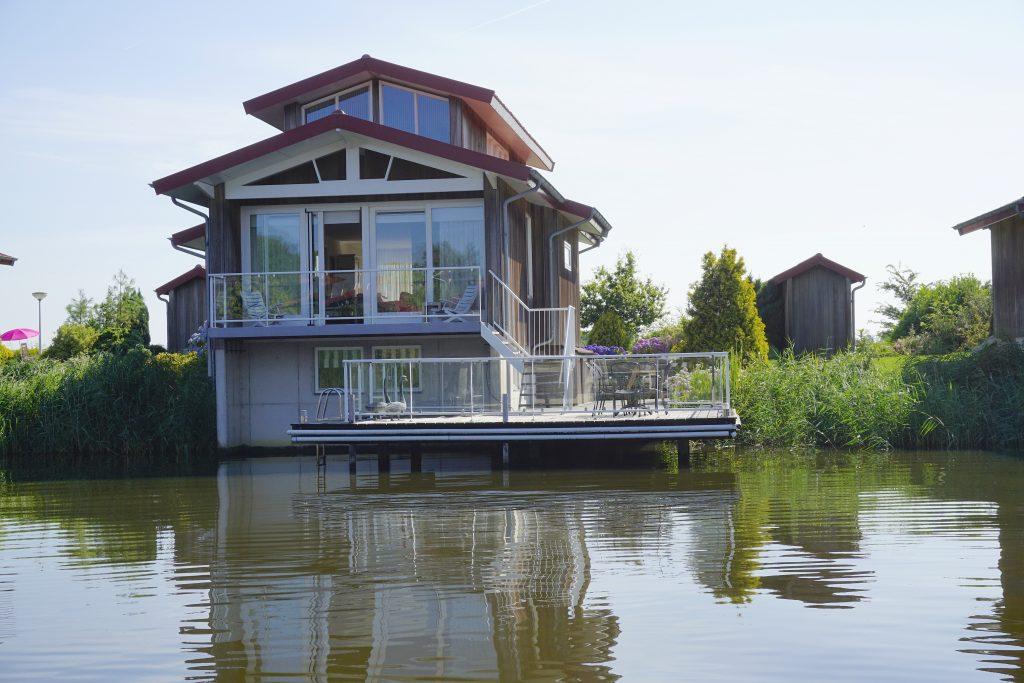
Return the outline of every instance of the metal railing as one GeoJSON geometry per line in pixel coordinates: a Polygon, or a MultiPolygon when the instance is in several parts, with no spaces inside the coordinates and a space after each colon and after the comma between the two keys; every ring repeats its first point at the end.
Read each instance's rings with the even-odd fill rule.
{"type": "Polygon", "coordinates": [[[313,324],[378,322],[392,320],[480,320],[482,289],[481,268],[474,266],[423,268],[401,267],[375,269],[212,274],[208,276],[210,322],[213,327],[242,326],[263,326],[300,323],[313,324]]]}
{"type": "Polygon", "coordinates": [[[466,358],[359,359],[343,361],[342,392],[346,397],[345,418],[350,421],[379,418],[400,419],[446,416],[532,417],[550,414],[588,414],[594,417],[649,416],[701,409],[722,410],[730,409],[729,359],[727,353],[706,353],[599,356],[525,356],[514,359],[498,357],[466,358]]]}
{"type": "Polygon", "coordinates": [[[494,271],[489,271],[491,325],[514,351],[523,356],[559,356],[573,352],[575,344],[575,329],[574,310],[572,306],[560,308],[530,308],[494,271]]]}

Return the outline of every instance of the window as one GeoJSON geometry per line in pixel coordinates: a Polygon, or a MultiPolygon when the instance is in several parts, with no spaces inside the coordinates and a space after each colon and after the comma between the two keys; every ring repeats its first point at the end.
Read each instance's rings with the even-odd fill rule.
{"type": "Polygon", "coordinates": [[[318,182],[316,171],[312,162],[306,162],[301,164],[270,175],[248,183],[246,185],[251,186],[282,185],[289,184],[314,184],[318,182]]]}
{"type": "Polygon", "coordinates": [[[359,154],[361,179],[385,179],[389,181],[417,180],[459,179],[465,177],[453,173],[415,162],[368,149],[361,148],[359,154]]]}
{"type": "Polygon", "coordinates": [[[325,155],[317,158],[315,162],[320,178],[325,181],[346,179],[346,151],[343,149],[336,152],[325,155]]]}
{"type": "Polygon", "coordinates": [[[381,120],[384,125],[420,135],[444,142],[450,142],[450,124],[449,103],[447,99],[411,90],[399,86],[383,83],[381,87],[381,120]]]}
{"type": "Polygon", "coordinates": [[[335,111],[341,111],[345,114],[366,120],[370,120],[371,116],[370,91],[369,86],[364,85],[356,88],[333,95],[303,107],[304,115],[304,122],[308,123],[325,117],[335,111]]]}
{"type": "MultiPolygon", "coordinates": [[[[315,350],[316,355],[315,378],[315,391],[319,393],[328,388],[344,388],[343,360],[358,360],[363,358],[363,350],[359,347],[322,347],[315,350]]],[[[352,373],[354,382],[359,382],[359,370],[354,369],[352,373]]]]}
{"type": "Polygon", "coordinates": [[[418,391],[421,389],[419,364],[415,363],[411,365],[400,361],[422,358],[421,346],[384,346],[373,348],[373,359],[379,361],[392,361],[380,364],[374,364],[373,380],[374,384],[374,392],[378,395],[384,395],[392,401],[408,400],[408,390],[418,391]]]}
{"type": "Polygon", "coordinates": [[[489,132],[486,135],[486,154],[506,160],[510,159],[508,149],[503,145],[489,132]]]}
{"type": "Polygon", "coordinates": [[[563,267],[567,273],[571,275],[573,272],[573,248],[570,240],[565,240],[563,243],[563,267]]]}
{"type": "MultiPolygon", "coordinates": [[[[482,206],[468,207],[437,207],[430,209],[433,275],[433,300],[438,301],[457,301],[470,286],[479,287],[479,269],[466,266],[484,266],[484,218],[482,206]]],[[[473,301],[471,311],[479,311],[479,301],[473,301]]]]}

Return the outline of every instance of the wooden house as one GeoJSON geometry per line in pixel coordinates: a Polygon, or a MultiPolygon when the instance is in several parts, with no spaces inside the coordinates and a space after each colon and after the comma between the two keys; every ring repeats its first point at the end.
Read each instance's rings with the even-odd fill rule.
{"type": "Polygon", "coordinates": [[[777,288],[781,309],[781,324],[785,346],[791,344],[796,352],[822,351],[831,352],[853,345],[855,332],[854,293],[866,280],[865,276],[831,260],[819,253],[772,278],[768,284],[777,288]]]}
{"type": "Polygon", "coordinates": [[[206,273],[203,266],[198,265],[156,289],[157,297],[166,302],[167,322],[167,350],[173,352],[186,351],[188,339],[202,327],[207,320],[208,299],[206,291],[206,273]]]}
{"type": "MultiPolygon", "coordinates": [[[[217,390],[218,440],[222,446],[282,443],[289,425],[302,410],[314,413],[322,390],[340,386],[343,361],[411,362],[398,391],[423,404],[431,400],[413,363],[437,357],[504,358],[571,352],[578,334],[579,256],[602,243],[611,226],[596,208],[565,198],[541,171],[553,171],[553,159],[493,90],[364,56],[354,61],[245,101],[244,111],[277,129],[272,136],[152,182],[155,192],[203,218],[203,223],[171,237],[173,247],[204,259],[212,368],[217,390]]],[[[167,284],[169,345],[177,348],[203,318],[196,292],[203,282],[198,268],[167,284]]],[[[362,388],[376,402],[386,377],[375,369],[362,388]]]]}
{"type": "Polygon", "coordinates": [[[13,266],[15,261],[18,260],[14,257],[10,256],[6,254],[0,253],[0,265],[13,266]]]}
{"type": "Polygon", "coordinates": [[[1015,339],[1024,338],[1024,197],[954,226],[961,236],[984,229],[990,232],[992,268],[993,330],[995,337],[1015,339]]]}

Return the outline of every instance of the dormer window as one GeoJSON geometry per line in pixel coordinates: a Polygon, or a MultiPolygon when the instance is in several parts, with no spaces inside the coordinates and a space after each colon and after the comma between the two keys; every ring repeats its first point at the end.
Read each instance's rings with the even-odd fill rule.
{"type": "Polygon", "coordinates": [[[308,123],[322,118],[336,111],[341,111],[345,114],[366,120],[371,120],[371,112],[370,89],[368,85],[363,85],[330,96],[304,106],[304,123],[308,123]]]}
{"type": "Polygon", "coordinates": [[[435,96],[388,83],[381,83],[381,121],[384,125],[396,128],[447,143],[451,141],[450,130],[449,101],[445,98],[435,96]]]}

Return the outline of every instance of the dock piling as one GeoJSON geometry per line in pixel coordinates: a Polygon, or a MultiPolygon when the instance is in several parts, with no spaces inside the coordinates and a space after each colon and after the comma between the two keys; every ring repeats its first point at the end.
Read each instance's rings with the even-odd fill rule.
{"type": "Polygon", "coordinates": [[[691,468],[691,458],[690,439],[680,439],[676,441],[677,449],[677,461],[679,470],[691,468]]]}

